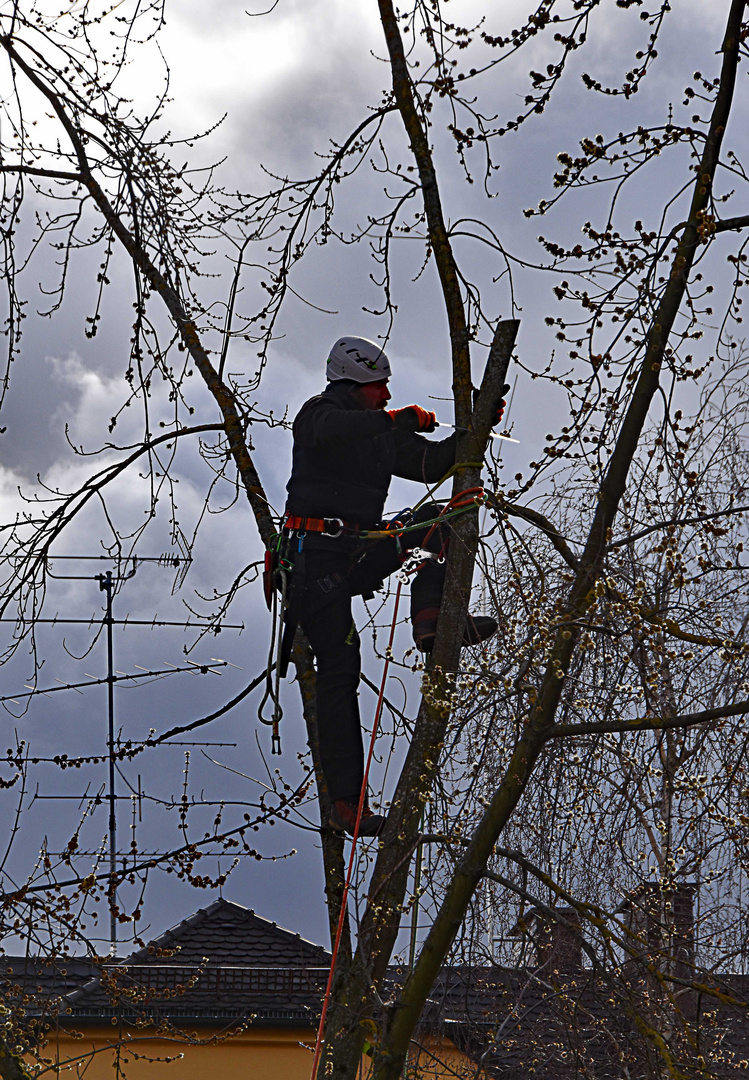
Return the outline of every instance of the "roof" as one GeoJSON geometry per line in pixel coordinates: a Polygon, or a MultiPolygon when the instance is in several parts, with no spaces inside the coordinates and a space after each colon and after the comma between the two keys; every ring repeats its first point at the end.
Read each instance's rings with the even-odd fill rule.
{"type": "MultiPolygon", "coordinates": [[[[652,1047],[639,1030],[638,1021],[650,1022],[654,1030],[673,1029],[670,1043],[687,1075],[703,1075],[694,1069],[696,1053],[688,1037],[694,1023],[699,1023],[699,1052],[706,1057],[715,1080],[737,1076],[749,1056],[749,976],[735,974],[705,978],[722,996],[723,1000],[676,986],[678,1006],[675,1012],[639,967],[612,979],[612,973],[584,968],[565,973],[548,968],[537,971],[495,966],[477,967],[443,967],[434,985],[420,1022],[421,1031],[444,1035],[495,1080],[526,1080],[531,1073],[535,1080],[572,1080],[584,1074],[603,1080],[619,1080],[651,1057],[652,1047]]],[[[654,1076],[658,1063],[651,1062],[654,1076]]]]}
{"type": "Polygon", "coordinates": [[[130,955],[125,962],[129,964],[157,963],[165,951],[177,950],[169,963],[200,963],[206,959],[211,966],[220,964],[279,967],[330,964],[330,955],[325,949],[258,915],[254,911],[234,902],[220,898],[176,925],[148,943],[146,947],[130,955]]]}
{"type": "Polygon", "coordinates": [[[162,934],[124,960],[102,965],[101,973],[67,996],[77,1020],[117,1016],[130,1022],[168,1018],[173,1021],[240,1021],[252,1017],[255,1022],[308,1024],[318,1010],[321,991],[326,982],[331,956],[325,949],[231,901],[219,899],[162,934]]]}
{"type": "Polygon", "coordinates": [[[316,1015],[329,970],[330,955],[325,949],[231,901],[219,899],[190,916],[127,957],[109,960],[79,958],[63,965],[30,958],[8,958],[8,976],[17,982],[15,995],[28,992],[39,981],[39,1008],[44,999],[54,997],[51,1008],[74,1023],[102,1021],[113,1017],[132,1023],[160,1021],[215,1023],[218,1019],[229,1024],[252,1018],[256,1024],[310,1024],[316,1015]]]}
{"type": "Polygon", "coordinates": [[[10,956],[0,954],[0,996],[2,1000],[19,1001],[24,998],[28,1008],[34,1011],[37,1015],[54,1013],[68,994],[81,986],[82,982],[90,979],[93,969],[91,960],[87,958],[68,957],[10,956]]]}
{"type": "MultiPolygon", "coordinates": [[[[256,1027],[315,1027],[329,970],[329,952],[236,903],[220,899],[195,913],[126,958],[107,961],[79,958],[48,960],[31,957],[9,957],[0,963],[0,987],[11,1000],[23,999],[29,1015],[44,1016],[78,1026],[115,1019],[127,1024],[217,1025],[228,1029],[249,1020],[256,1027]]],[[[567,1080],[593,1068],[598,1080],[622,1077],[622,1060],[644,1061],[648,1053],[626,1004],[653,1011],[657,1030],[658,999],[647,1000],[652,988],[633,968],[631,988],[610,973],[579,967],[565,974],[548,963],[538,970],[497,967],[443,967],[432,989],[420,1023],[421,1031],[444,1035],[497,1080],[525,1080],[532,1069],[536,1080],[567,1080]]],[[[709,1008],[700,1027],[703,1049],[709,1053],[716,1078],[735,1074],[736,1063],[749,1058],[749,1017],[745,1003],[749,997],[749,976],[731,975],[720,980],[724,1001],[686,991],[681,1000],[686,1024],[699,1008],[709,1008]]],[[[396,995],[406,971],[391,967],[383,996],[396,995]]]]}

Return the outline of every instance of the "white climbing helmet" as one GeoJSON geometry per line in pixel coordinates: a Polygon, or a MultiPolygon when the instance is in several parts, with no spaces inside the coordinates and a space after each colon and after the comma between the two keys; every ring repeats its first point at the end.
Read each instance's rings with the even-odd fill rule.
{"type": "Polygon", "coordinates": [[[362,384],[384,380],[390,377],[391,371],[388,358],[382,347],[366,338],[347,336],[338,340],[331,349],[327,362],[327,381],[349,380],[362,384]]]}

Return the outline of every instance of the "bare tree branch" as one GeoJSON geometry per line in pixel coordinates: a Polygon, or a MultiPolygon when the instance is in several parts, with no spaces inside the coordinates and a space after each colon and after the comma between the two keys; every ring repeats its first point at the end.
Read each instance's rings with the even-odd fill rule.
{"type": "Polygon", "coordinates": [[[572,724],[556,724],[548,734],[548,739],[558,739],[569,736],[604,733],[616,734],[632,731],[656,731],[690,727],[733,716],[742,716],[749,713],[749,701],[745,700],[734,704],[721,706],[699,712],[678,716],[652,717],[648,716],[627,721],[572,724]]]}

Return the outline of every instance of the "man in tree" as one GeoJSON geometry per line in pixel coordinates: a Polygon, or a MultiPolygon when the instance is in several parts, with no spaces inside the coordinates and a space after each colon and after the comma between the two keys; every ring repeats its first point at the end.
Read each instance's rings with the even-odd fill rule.
{"type": "MultiPolygon", "coordinates": [[[[450,534],[447,525],[432,527],[441,507],[428,503],[403,524],[410,526],[406,533],[368,537],[368,531],[383,529],[382,517],[391,477],[396,476],[430,484],[442,479],[455,462],[455,435],[436,443],[422,437],[437,426],[435,414],[417,405],[388,410],[390,365],[383,348],[364,338],[347,336],[336,341],[327,360],[327,389],[304,404],[294,422],[293,461],[283,531],[287,557],[294,562],[286,621],[285,642],[288,650],[297,623],[305,631],[317,662],[317,707],[321,764],[333,805],[330,825],[353,833],[363,781],[363,751],[357,694],[360,677],[360,647],[351,607],[352,596],[371,598],[387,576],[398,568],[407,552],[424,544],[430,554],[411,582],[411,619],[415,644],[428,653],[434,639],[445,575],[444,554],[450,534]]],[[[486,616],[468,617],[463,644],[475,644],[496,632],[497,622],[486,616]]],[[[359,832],[363,836],[378,836],[385,818],[372,812],[365,802],[359,832]]],[[[497,401],[497,423],[501,417],[505,402],[497,401]]]]}

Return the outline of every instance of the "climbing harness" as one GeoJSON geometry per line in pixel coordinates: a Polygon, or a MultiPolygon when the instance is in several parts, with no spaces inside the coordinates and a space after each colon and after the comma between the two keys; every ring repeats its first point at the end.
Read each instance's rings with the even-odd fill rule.
{"type": "Polygon", "coordinates": [[[282,529],[303,534],[308,531],[324,534],[335,538],[343,534],[344,530],[348,532],[358,532],[358,527],[349,525],[340,518],[324,518],[302,517],[290,514],[286,514],[282,525],[282,529]]]}
{"type": "MultiPolygon", "coordinates": [[[[280,683],[286,676],[300,613],[305,582],[305,563],[304,540],[308,531],[336,538],[344,535],[355,536],[362,540],[394,539],[400,555],[404,555],[402,539],[410,533],[428,527],[421,546],[406,552],[402,567],[395,574],[399,588],[429,560],[444,562],[445,547],[437,553],[426,550],[426,544],[440,524],[485,502],[487,497],[482,487],[472,487],[460,492],[446,503],[438,515],[425,521],[413,522],[413,515],[440,485],[458,470],[477,463],[459,463],[450,469],[413,508],[405,508],[385,522],[380,529],[365,530],[337,518],[302,517],[290,514],[284,515],[279,533],[266,552],[263,576],[264,595],[272,617],[272,627],[265,690],[257,715],[261,723],[272,728],[271,753],[281,755],[280,723],[283,713],[280,701],[280,683]],[[272,712],[269,718],[263,714],[269,700],[272,704],[272,712]]],[[[330,575],[317,582],[324,593],[341,583],[340,575],[330,575]]]]}

